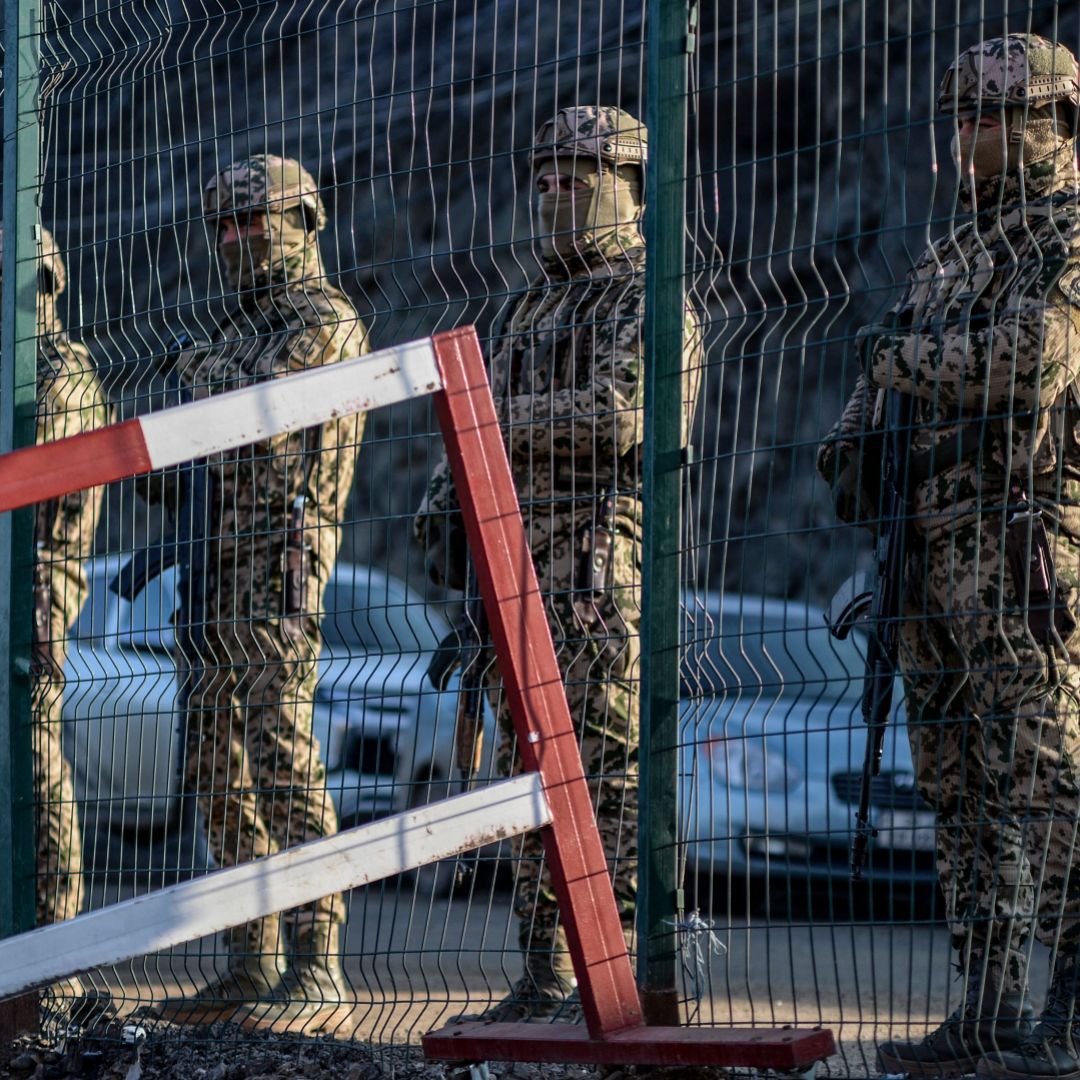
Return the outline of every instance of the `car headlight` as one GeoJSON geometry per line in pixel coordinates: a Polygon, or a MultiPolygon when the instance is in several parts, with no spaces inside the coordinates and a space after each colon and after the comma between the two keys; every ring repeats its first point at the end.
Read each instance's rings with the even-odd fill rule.
{"type": "Polygon", "coordinates": [[[768,791],[789,791],[802,781],[802,772],[782,754],[758,740],[735,739],[709,739],[704,745],[714,781],[724,783],[730,788],[743,787],[749,790],[768,791]]]}

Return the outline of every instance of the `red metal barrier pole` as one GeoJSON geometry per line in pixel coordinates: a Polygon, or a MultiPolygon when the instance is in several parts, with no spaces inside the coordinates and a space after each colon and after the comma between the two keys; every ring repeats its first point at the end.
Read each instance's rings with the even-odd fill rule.
{"type": "Polygon", "coordinates": [[[553,823],[542,830],[544,848],[568,941],[589,1034],[597,1038],[643,1024],[643,1014],[573,726],[476,331],[467,327],[434,336],[433,341],[443,387],[435,401],[495,648],[524,766],[541,774],[553,823]]]}
{"type": "Polygon", "coordinates": [[[504,1060],[557,1062],[735,1066],[803,1070],[836,1051],[832,1033],[824,1029],[728,1029],[646,1026],[623,935],[620,920],[508,461],[475,329],[467,327],[434,336],[433,343],[443,389],[434,397],[524,766],[540,773],[552,820],[541,832],[579,986],[587,1030],[572,1024],[457,1023],[423,1036],[426,1056],[450,1061],[504,1060]]]}

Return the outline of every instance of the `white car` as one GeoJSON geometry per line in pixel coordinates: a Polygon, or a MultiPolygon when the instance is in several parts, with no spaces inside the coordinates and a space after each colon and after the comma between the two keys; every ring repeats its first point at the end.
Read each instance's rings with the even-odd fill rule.
{"type": "Polygon", "coordinates": [[[176,820],[183,768],[173,621],[177,572],[175,567],[152,579],[130,604],[108,589],[127,559],[113,556],[88,563],[89,593],[68,642],[63,709],[66,751],[73,766],[76,799],[80,802],[84,826],[108,826],[141,833],[154,832],[176,820]]]}
{"type": "MultiPolygon", "coordinates": [[[[324,638],[314,705],[314,730],[328,774],[327,785],[343,825],[367,820],[443,797],[454,789],[452,751],[459,675],[455,672],[443,693],[434,689],[425,672],[439,642],[450,630],[446,616],[393,576],[368,567],[339,562],[325,591],[324,638]]],[[[111,556],[88,564],[90,591],[68,645],[64,707],[65,747],[72,764],[83,819],[90,827],[149,833],[174,824],[181,802],[184,747],[173,630],[177,573],[173,567],[152,578],[130,603],[108,587],[128,560],[111,556]]],[[[486,710],[487,744],[494,749],[493,718],[486,710]]]]}
{"type": "MultiPolygon", "coordinates": [[[[820,609],[793,601],[735,593],[688,598],[680,709],[680,797],[682,828],[689,862],[698,874],[846,882],[849,876],[849,854],[861,784],[867,730],[860,712],[867,640],[858,628],[844,641],[831,637],[820,609]]],[[[892,719],[886,731],[881,771],[871,784],[870,825],[875,829],[865,871],[867,879],[923,889],[935,881],[935,816],[916,788],[903,707],[903,687],[898,677],[894,690],[892,719]]]]}
{"type": "MultiPolygon", "coordinates": [[[[314,728],[329,773],[327,783],[343,826],[442,799],[460,787],[454,775],[453,749],[460,672],[453,672],[444,691],[436,690],[425,674],[439,644],[451,632],[444,606],[428,604],[402,581],[366,566],[338,563],[325,594],[324,644],[315,699],[314,728]]],[[[485,707],[485,743],[489,760],[496,744],[492,711],[485,707]]]]}

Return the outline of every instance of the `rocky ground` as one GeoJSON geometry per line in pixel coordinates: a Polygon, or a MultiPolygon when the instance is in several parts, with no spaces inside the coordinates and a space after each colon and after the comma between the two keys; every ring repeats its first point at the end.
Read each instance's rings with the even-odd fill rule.
{"type": "Polygon", "coordinates": [[[59,1080],[151,1080],[155,1078],[189,1078],[193,1080],[267,1080],[290,1077],[329,1078],[340,1080],[373,1080],[384,1073],[384,1067],[373,1062],[371,1049],[322,1039],[297,1040],[278,1036],[261,1037],[231,1024],[217,1024],[204,1028],[174,1029],[132,1023],[107,1026],[87,1036],[50,1044],[25,1036],[0,1052],[0,1077],[16,1080],[43,1078],[59,1080]]]}
{"type": "MultiPolygon", "coordinates": [[[[320,1080],[470,1080],[468,1070],[453,1072],[423,1059],[417,1047],[379,1047],[324,1038],[297,1039],[272,1033],[254,1033],[229,1022],[203,1027],[172,1028],[157,1021],[149,1026],[137,1023],[107,1026],[91,1036],[49,1046],[27,1035],[0,1049],[0,1080],[232,1080],[285,1080],[289,1078],[320,1080]]],[[[616,1080],[636,1072],[578,1066],[495,1063],[489,1069],[490,1080],[616,1080]]],[[[649,1071],[650,1080],[695,1080],[709,1074],[710,1070],[666,1069],[649,1071]]]]}

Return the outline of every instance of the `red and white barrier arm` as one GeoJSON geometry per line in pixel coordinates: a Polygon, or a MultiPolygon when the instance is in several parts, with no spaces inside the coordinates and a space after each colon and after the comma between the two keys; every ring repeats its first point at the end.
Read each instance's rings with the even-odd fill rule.
{"type": "Polygon", "coordinates": [[[646,1027],[530,550],[476,333],[465,326],[427,339],[157,413],[88,434],[0,456],[0,511],[241,446],[350,413],[433,393],[525,770],[519,777],[388,820],[346,832],[0,942],[0,997],[104,963],[113,963],[350,887],[507,836],[540,827],[579,988],[586,1026],[555,1025],[538,1036],[529,1024],[458,1023],[423,1037],[426,1056],[451,1060],[525,1060],[736,1065],[800,1070],[835,1051],[832,1033],[819,1029],[754,1031],[646,1027]]]}
{"type": "Polygon", "coordinates": [[[168,409],[53,442],[20,449],[0,457],[0,512],[258,442],[273,436],[321,424],[342,415],[364,411],[438,391],[442,385],[431,338],[426,338],[352,359],[304,371],[168,409]]]}

